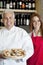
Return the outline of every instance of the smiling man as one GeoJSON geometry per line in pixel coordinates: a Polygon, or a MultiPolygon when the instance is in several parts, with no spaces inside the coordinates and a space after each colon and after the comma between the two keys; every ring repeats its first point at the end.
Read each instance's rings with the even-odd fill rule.
{"type": "Polygon", "coordinates": [[[4,11],[3,14],[3,22],[5,26],[5,28],[1,29],[0,32],[0,65],[27,65],[26,62],[27,59],[31,57],[34,51],[33,48],[32,40],[31,39],[27,32],[23,29],[18,27],[14,26],[15,19],[15,15],[12,11],[8,10],[6,11],[4,11]],[[2,53],[3,49],[4,50],[8,49],[6,50],[13,49],[20,49],[24,50],[26,55],[24,55],[26,56],[22,58],[17,60],[16,58],[16,60],[11,58],[8,58],[4,59],[2,53]],[[21,61],[21,59],[22,59],[22,60],[21,61]],[[18,60],[19,60],[19,61],[18,62],[18,60]]]}

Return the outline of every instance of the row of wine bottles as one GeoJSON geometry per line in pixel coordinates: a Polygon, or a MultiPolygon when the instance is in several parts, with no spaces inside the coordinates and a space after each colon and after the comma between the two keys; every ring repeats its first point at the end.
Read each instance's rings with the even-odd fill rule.
{"type": "Polygon", "coordinates": [[[35,0],[0,0],[0,8],[13,9],[23,9],[34,10],[36,8],[35,5],[35,0]]]}
{"type": "Polygon", "coordinates": [[[16,14],[15,18],[16,20],[15,24],[16,26],[25,25],[29,25],[30,14],[26,13],[27,14],[22,13],[24,14],[16,14]]]}
{"type": "MultiPolygon", "coordinates": [[[[14,25],[19,26],[29,25],[30,14],[26,13],[25,14],[23,13],[19,13],[15,14],[15,21],[14,25]]],[[[2,15],[0,13],[0,26],[5,26],[3,25],[5,24],[1,23],[2,15]]]]}

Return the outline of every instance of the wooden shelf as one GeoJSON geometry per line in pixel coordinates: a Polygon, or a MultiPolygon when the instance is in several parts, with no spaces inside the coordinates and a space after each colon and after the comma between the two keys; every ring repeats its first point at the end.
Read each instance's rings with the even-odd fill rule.
{"type": "MultiPolygon", "coordinates": [[[[10,10],[11,10],[15,12],[22,12],[20,13],[24,12],[23,13],[27,12],[27,13],[38,12],[35,10],[27,10],[15,9],[8,9],[10,10]]],[[[4,12],[2,11],[7,10],[7,9],[0,9],[0,12],[4,12]]]]}
{"type": "Polygon", "coordinates": [[[0,29],[4,28],[4,26],[0,26],[0,29]]]}

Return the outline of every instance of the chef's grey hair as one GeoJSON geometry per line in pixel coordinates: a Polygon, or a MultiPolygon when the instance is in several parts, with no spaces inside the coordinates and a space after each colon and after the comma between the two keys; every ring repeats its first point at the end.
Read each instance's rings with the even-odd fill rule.
{"type": "Polygon", "coordinates": [[[6,13],[11,12],[13,14],[13,18],[15,18],[15,13],[11,10],[7,9],[3,11],[2,19],[6,13]]]}

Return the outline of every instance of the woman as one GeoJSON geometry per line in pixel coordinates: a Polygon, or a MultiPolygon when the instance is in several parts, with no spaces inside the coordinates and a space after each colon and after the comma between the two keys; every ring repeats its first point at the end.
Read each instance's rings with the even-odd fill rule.
{"type": "Polygon", "coordinates": [[[40,15],[36,13],[35,13],[31,15],[30,19],[29,28],[31,33],[30,34],[31,37],[33,42],[34,50],[34,54],[31,56],[32,57],[27,60],[27,65],[43,65],[43,23],[42,23],[40,15]]]}

